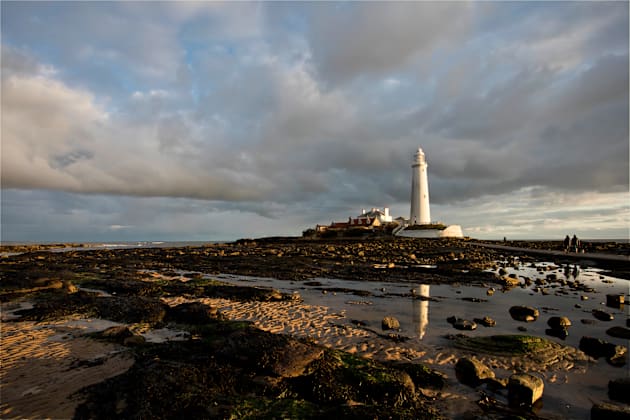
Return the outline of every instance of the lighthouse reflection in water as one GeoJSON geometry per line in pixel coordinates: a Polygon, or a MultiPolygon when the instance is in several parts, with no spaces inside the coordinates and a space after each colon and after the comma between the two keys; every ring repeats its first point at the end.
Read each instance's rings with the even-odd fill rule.
{"type": "Polygon", "coordinates": [[[414,325],[417,329],[419,339],[422,339],[426,333],[429,322],[429,309],[430,289],[430,285],[422,285],[418,286],[416,297],[413,301],[413,317],[414,325]]]}

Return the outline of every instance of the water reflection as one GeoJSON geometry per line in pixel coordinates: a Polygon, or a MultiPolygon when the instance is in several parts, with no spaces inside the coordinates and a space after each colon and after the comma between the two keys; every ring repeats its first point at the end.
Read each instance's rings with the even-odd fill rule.
{"type": "Polygon", "coordinates": [[[413,301],[413,318],[414,326],[418,334],[419,339],[422,339],[426,333],[429,322],[429,309],[430,287],[431,286],[422,284],[418,286],[416,293],[415,292],[416,297],[413,301]]]}

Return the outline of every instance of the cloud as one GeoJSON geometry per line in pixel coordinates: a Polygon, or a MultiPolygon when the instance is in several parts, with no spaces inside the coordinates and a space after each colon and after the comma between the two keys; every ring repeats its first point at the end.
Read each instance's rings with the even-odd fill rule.
{"type": "Polygon", "coordinates": [[[364,75],[378,75],[405,66],[419,54],[427,57],[438,48],[462,40],[469,27],[473,5],[461,3],[392,3],[366,2],[360,3],[338,4],[331,8],[320,4],[313,5],[313,12],[310,24],[309,38],[318,73],[323,79],[333,84],[339,84],[364,75]]]}
{"type": "MultiPolygon", "coordinates": [[[[611,197],[628,186],[628,77],[627,4],[501,3],[272,3],[248,4],[167,2],[151,5],[140,3],[86,3],[76,7],[38,3],[2,3],[2,181],[4,189],[61,191],[87,195],[80,208],[94,211],[98,205],[125,205],[124,215],[103,215],[103,232],[139,233],[143,215],[154,214],[158,223],[145,225],[157,230],[170,210],[187,233],[194,229],[184,221],[187,205],[199,210],[192,223],[208,224],[206,212],[254,226],[301,227],[305,220],[344,219],[363,207],[386,206],[408,213],[410,157],[419,145],[427,152],[432,202],[438,210],[462,204],[476,206],[475,200],[505,200],[537,185],[559,195],[594,192],[611,197]],[[101,199],[103,194],[126,197],[109,200],[101,199]],[[154,212],[145,203],[162,207],[154,212]],[[115,231],[109,226],[132,226],[115,231]]],[[[38,200],[57,200],[61,195],[39,195],[38,200]]],[[[465,209],[448,216],[467,218],[465,209]]],[[[81,210],[71,216],[87,221],[81,210]]]]}

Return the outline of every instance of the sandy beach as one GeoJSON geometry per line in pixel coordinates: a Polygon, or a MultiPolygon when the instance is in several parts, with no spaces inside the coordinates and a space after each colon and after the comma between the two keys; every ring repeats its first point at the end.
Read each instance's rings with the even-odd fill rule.
{"type": "Polygon", "coordinates": [[[94,326],[89,326],[91,320],[82,320],[78,319],[51,323],[21,322],[2,322],[1,328],[2,340],[2,352],[0,352],[0,391],[2,402],[0,408],[1,417],[8,419],[28,418],[32,419],[45,418],[72,418],[81,397],[77,392],[87,386],[92,385],[127,371],[133,365],[134,359],[122,346],[96,341],[81,335],[95,331],[110,325],[93,319],[94,326]]]}

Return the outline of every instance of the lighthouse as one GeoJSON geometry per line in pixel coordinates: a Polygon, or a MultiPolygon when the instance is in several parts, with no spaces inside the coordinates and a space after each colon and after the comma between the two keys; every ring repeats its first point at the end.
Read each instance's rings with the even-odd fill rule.
{"type": "Polygon", "coordinates": [[[428,166],[426,162],[425,155],[422,149],[419,147],[414,156],[414,160],[412,164],[412,187],[411,194],[410,225],[427,225],[431,223],[429,200],[428,180],[427,171],[428,166]]]}

